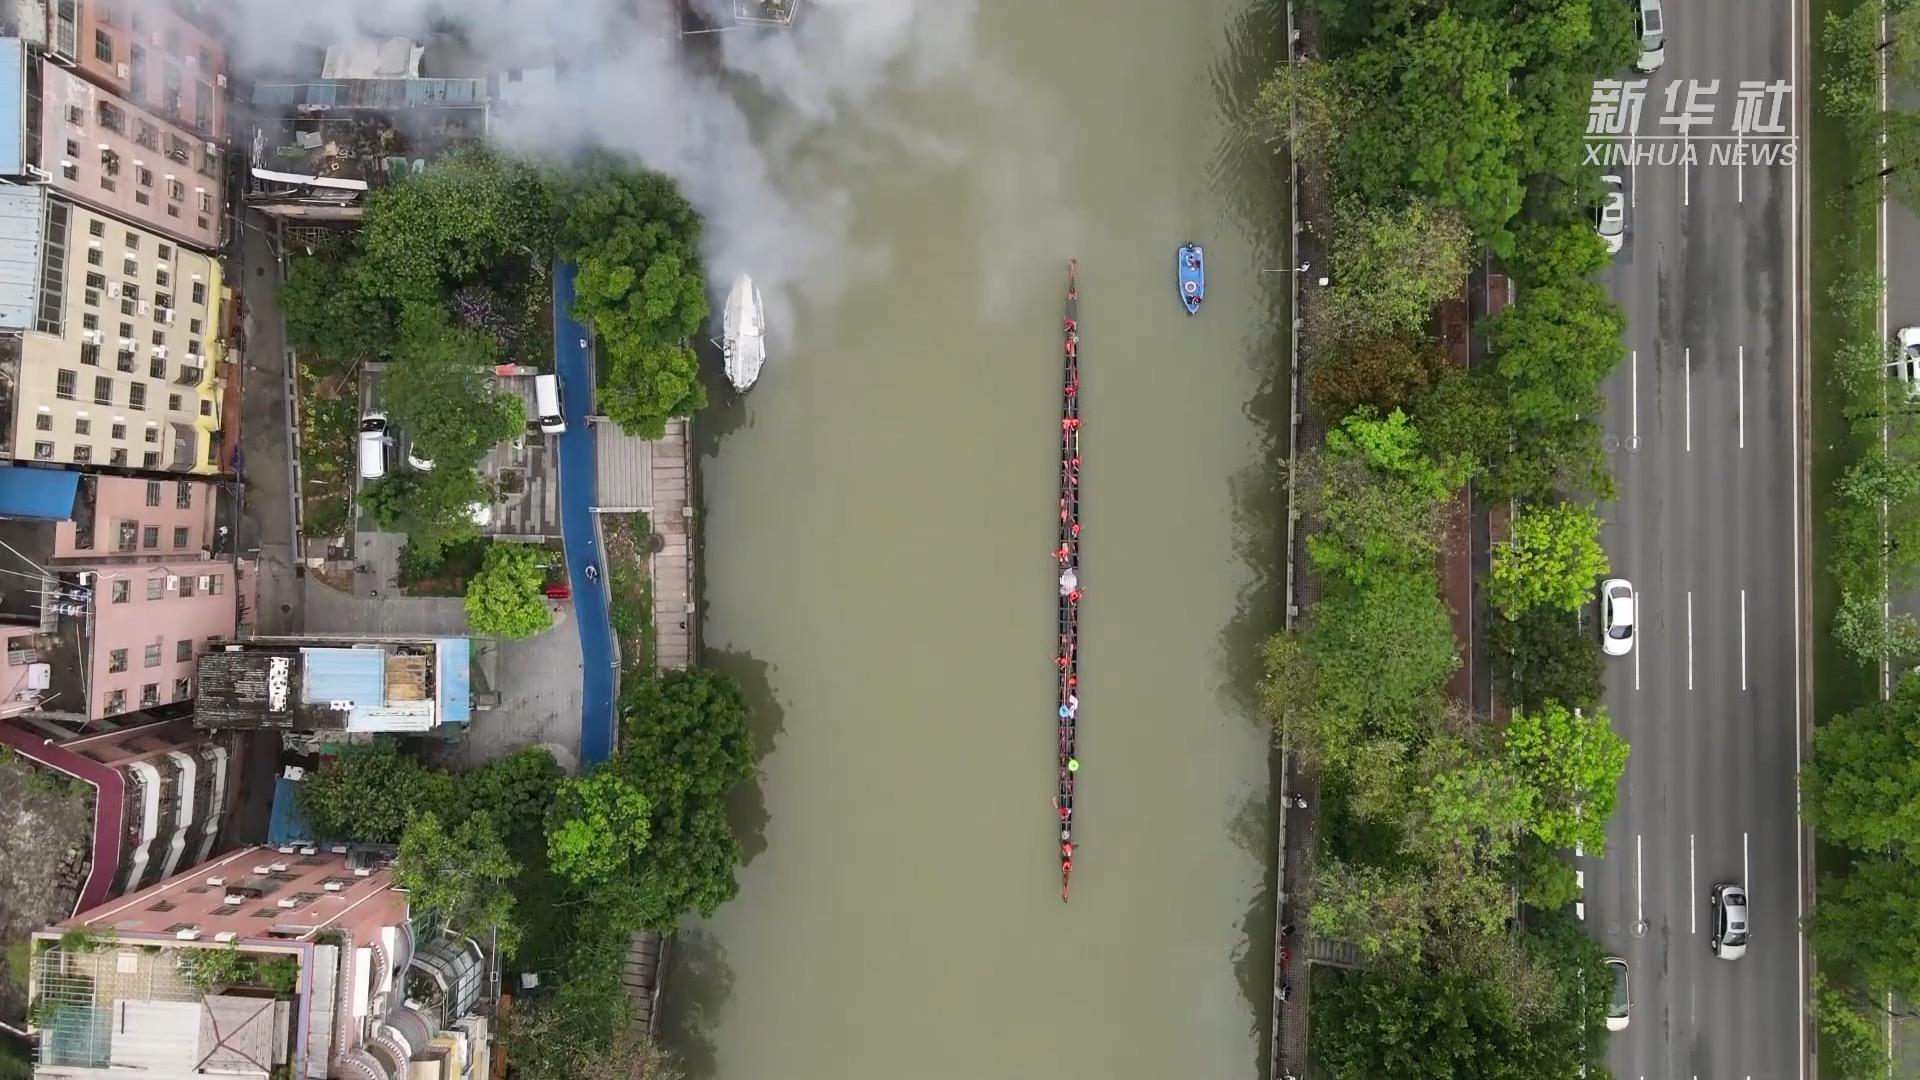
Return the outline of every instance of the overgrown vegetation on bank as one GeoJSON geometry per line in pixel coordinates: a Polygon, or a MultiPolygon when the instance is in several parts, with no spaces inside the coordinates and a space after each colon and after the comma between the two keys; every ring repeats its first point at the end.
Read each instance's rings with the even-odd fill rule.
{"type": "Polygon", "coordinates": [[[690,912],[709,916],[738,890],[733,874],[742,854],[725,816],[724,799],[753,769],[745,700],[727,677],[696,668],[629,685],[622,694],[620,751],[582,778],[566,778],[545,750],[524,750],[459,776],[425,766],[390,739],[346,748],[302,786],[301,809],[322,837],[399,844],[395,880],[408,889],[415,914],[432,913],[457,930],[498,946],[510,970],[540,970],[551,989],[517,1003],[506,1031],[509,1057],[524,1080],[577,1080],[581,1076],[626,1076],[659,1059],[652,1048],[627,1036],[628,998],[619,980],[631,933],[643,929],[669,931],[690,912]]]}
{"type": "Polygon", "coordinates": [[[1622,316],[1590,278],[1608,259],[1590,218],[1600,179],[1582,158],[1591,83],[1626,66],[1635,50],[1628,6],[1601,0],[1482,0],[1435,9],[1391,0],[1314,0],[1327,56],[1281,67],[1259,99],[1270,129],[1283,136],[1295,109],[1301,162],[1330,193],[1329,275],[1341,286],[1311,295],[1304,358],[1311,404],[1332,428],[1324,446],[1304,456],[1296,483],[1318,597],[1300,630],[1267,643],[1267,704],[1291,748],[1319,771],[1321,848],[1308,921],[1314,932],[1355,941],[1371,959],[1367,971],[1315,978],[1312,1020],[1315,1066],[1338,1080],[1383,1076],[1571,1078],[1602,1067],[1606,977],[1599,950],[1561,911],[1576,891],[1561,848],[1600,849],[1627,751],[1598,706],[1598,642],[1574,629],[1574,612],[1606,569],[1590,501],[1613,491],[1599,429],[1600,383],[1624,357],[1622,316]],[[1459,660],[1437,574],[1450,498],[1471,478],[1482,495],[1518,503],[1512,540],[1496,552],[1488,591],[1499,612],[1489,636],[1512,716],[1502,724],[1449,700],[1444,687],[1459,660]],[[1462,294],[1476,254],[1496,257],[1518,286],[1518,301],[1483,325],[1492,359],[1469,369],[1449,363],[1431,329],[1435,305],[1462,294]]]}

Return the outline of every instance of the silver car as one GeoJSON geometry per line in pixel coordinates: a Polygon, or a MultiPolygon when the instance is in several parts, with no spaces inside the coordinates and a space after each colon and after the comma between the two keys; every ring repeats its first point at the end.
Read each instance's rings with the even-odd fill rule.
{"type": "Polygon", "coordinates": [[[1634,643],[1636,627],[1636,599],[1633,587],[1626,579],[1606,579],[1600,587],[1600,620],[1603,650],[1607,655],[1624,656],[1630,653],[1634,643]]]}
{"type": "Polygon", "coordinates": [[[1625,236],[1627,200],[1622,177],[1615,175],[1606,175],[1601,178],[1605,188],[1605,196],[1597,212],[1597,230],[1603,241],[1609,254],[1617,254],[1623,249],[1625,236]]]}
{"type": "Polygon", "coordinates": [[[1634,64],[1635,68],[1644,73],[1652,73],[1664,65],[1664,20],[1660,0],[1638,0],[1637,9],[1636,28],[1640,42],[1641,54],[1634,64]]]}
{"type": "Polygon", "coordinates": [[[1735,960],[1744,956],[1750,938],[1748,904],[1748,897],[1742,885],[1730,883],[1721,883],[1713,886],[1710,896],[1712,912],[1712,935],[1709,946],[1723,960],[1735,960]]]}
{"type": "Polygon", "coordinates": [[[1612,991],[1606,1018],[1606,1026],[1609,1031],[1623,1031],[1629,1026],[1631,1003],[1629,974],[1627,962],[1621,957],[1608,957],[1603,961],[1612,977],[1612,991]]]}

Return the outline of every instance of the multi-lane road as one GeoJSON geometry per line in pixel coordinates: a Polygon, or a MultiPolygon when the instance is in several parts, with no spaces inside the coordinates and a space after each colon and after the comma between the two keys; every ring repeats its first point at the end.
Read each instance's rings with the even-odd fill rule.
{"type": "Polygon", "coordinates": [[[1630,190],[1627,238],[1607,281],[1627,315],[1629,359],[1608,382],[1606,426],[1620,497],[1604,508],[1604,541],[1616,574],[1634,582],[1639,598],[1639,637],[1631,656],[1609,659],[1606,703],[1632,754],[1603,857],[1586,852],[1587,921],[1603,947],[1629,961],[1635,1002],[1629,1028],[1612,1036],[1607,1060],[1621,1080],[1803,1077],[1805,948],[1800,932],[1803,848],[1795,802],[1802,721],[1803,487],[1800,478],[1799,223],[1804,198],[1797,166],[1714,163],[1731,137],[1740,83],[1785,81],[1794,88],[1780,119],[1800,132],[1800,55],[1807,32],[1797,0],[1696,0],[1668,4],[1666,64],[1650,78],[1635,145],[1652,144],[1654,162],[1621,169],[1630,190]],[[1744,959],[1724,962],[1711,952],[1709,890],[1718,882],[1743,882],[1751,892],[1753,940],[1744,959]],[[1712,81],[1712,121],[1687,136],[1699,165],[1675,162],[1671,127],[1661,125],[1670,84],[1684,109],[1690,81],[1712,81]]]}

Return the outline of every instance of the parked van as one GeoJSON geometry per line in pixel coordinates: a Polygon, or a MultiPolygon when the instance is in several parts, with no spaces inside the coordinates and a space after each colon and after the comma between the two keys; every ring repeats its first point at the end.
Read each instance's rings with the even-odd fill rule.
{"type": "Polygon", "coordinates": [[[358,445],[359,476],[366,480],[377,480],[385,475],[388,419],[384,412],[371,412],[364,415],[360,423],[358,445]]]}
{"type": "Polygon", "coordinates": [[[535,403],[540,429],[547,434],[558,434],[567,431],[561,405],[558,378],[553,374],[540,374],[535,377],[535,403]]]}

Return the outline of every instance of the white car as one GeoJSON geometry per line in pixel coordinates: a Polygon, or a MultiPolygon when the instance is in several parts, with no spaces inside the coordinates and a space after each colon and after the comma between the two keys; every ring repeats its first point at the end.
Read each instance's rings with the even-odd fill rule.
{"type": "Polygon", "coordinates": [[[1603,581],[1600,590],[1600,610],[1603,651],[1609,655],[1624,656],[1632,651],[1636,629],[1636,598],[1631,582],[1616,578],[1603,581]]]}
{"type": "Polygon", "coordinates": [[[1896,334],[1898,352],[1887,364],[1889,377],[1905,384],[1905,394],[1908,399],[1920,399],[1920,325],[1901,328],[1896,334]]]}
{"type": "Polygon", "coordinates": [[[1615,175],[1606,175],[1601,178],[1606,187],[1605,197],[1597,212],[1597,231],[1602,238],[1609,254],[1617,254],[1623,249],[1625,236],[1627,200],[1622,177],[1615,175]]]}
{"type": "Polygon", "coordinates": [[[1619,957],[1607,957],[1604,962],[1612,978],[1611,993],[1606,1018],[1606,1029],[1615,1032],[1625,1030],[1629,1025],[1631,1007],[1630,982],[1627,962],[1619,957]]]}
{"type": "Polygon", "coordinates": [[[1640,40],[1641,54],[1633,66],[1641,72],[1651,74],[1664,65],[1664,21],[1660,0],[1639,0],[1636,27],[1640,40]]]}
{"type": "Polygon", "coordinates": [[[409,440],[406,455],[407,464],[415,470],[422,472],[430,472],[434,467],[434,460],[421,456],[416,445],[409,440]]]}

